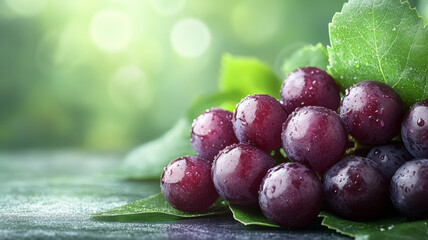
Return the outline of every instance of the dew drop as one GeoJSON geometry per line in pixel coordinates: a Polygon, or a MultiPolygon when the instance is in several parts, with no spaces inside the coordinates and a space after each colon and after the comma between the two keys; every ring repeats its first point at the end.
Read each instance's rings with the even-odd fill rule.
{"type": "Polygon", "coordinates": [[[421,127],[424,126],[425,123],[423,119],[421,118],[420,117],[417,121],[417,125],[421,127]]]}

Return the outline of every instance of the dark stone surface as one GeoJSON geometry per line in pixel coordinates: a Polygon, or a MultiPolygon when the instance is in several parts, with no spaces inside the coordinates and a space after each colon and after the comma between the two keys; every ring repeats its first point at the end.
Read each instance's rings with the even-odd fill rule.
{"type": "Polygon", "coordinates": [[[315,222],[310,226],[299,230],[287,230],[262,227],[254,227],[244,226],[227,216],[217,217],[209,217],[171,221],[147,222],[106,222],[93,220],[88,215],[122,205],[156,193],[160,191],[159,182],[139,182],[121,181],[97,177],[97,174],[118,164],[120,158],[114,155],[81,153],[68,151],[42,152],[32,152],[4,152],[0,154],[0,239],[7,239],[166,239],[312,239],[350,239],[321,226],[315,222]]]}

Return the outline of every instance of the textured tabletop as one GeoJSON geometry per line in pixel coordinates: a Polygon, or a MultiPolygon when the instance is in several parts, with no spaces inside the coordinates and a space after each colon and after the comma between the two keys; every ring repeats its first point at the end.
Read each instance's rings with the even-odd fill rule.
{"type": "Polygon", "coordinates": [[[279,229],[256,227],[246,227],[227,216],[223,217],[210,217],[170,221],[148,222],[107,222],[93,220],[88,215],[122,205],[156,193],[160,191],[159,182],[141,182],[121,181],[99,177],[99,173],[116,165],[120,160],[120,155],[104,154],[92,154],[69,151],[52,151],[48,152],[32,151],[28,152],[4,152],[0,154],[0,239],[34,238],[49,239],[92,239],[96,238],[111,239],[264,239],[349,239],[314,223],[305,229],[291,231],[279,229]]]}

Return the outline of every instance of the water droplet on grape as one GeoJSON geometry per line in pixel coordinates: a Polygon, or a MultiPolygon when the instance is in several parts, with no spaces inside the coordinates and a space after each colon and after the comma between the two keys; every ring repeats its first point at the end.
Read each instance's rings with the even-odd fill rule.
{"type": "Polygon", "coordinates": [[[421,118],[420,117],[417,121],[417,125],[421,127],[424,126],[425,123],[423,119],[421,118]]]}

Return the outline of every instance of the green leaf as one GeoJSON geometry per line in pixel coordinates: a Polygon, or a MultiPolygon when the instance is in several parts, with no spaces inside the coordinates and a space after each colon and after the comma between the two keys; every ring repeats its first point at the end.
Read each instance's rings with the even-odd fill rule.
{"type": "Polygon", "coordinates": [[[329,62],[327,50],[325,48],[320,42],[316,45],[307,45],[300,49],[294,52],[290,57],[286,59],[282,68],[283,71],[286,76],[290,73],[298,68],[302,67],[311,66],[320,68],[326,70],[329,62]]]}
{"type": "Polygon", "coordinates": [[[333,229],[340,233],[359,239],[363,239],[367,240],[372,239],[381,240],[386,239],[384,240],[419,239],[428,239],[428,221],[426,220],[411,221],[404,217],[400,216],[391,216],[364,222],[357,222],[340,218],[334,215],[324,211],[319,214],[319,217],[323,217],[322,225],[326,226],[331,229],[333,229]]]}
{"type": "Polygon", "coordinates": [[[276,227],[280,228],[280,226],[276,225],[266,218],[258,207],[246,207],[233,205],[229,205],[229,207],[232,212],[234,219],[240,222],[245,225],[256,225],[261,226],[276,227]]]}
{"type": "Polygon", "coordinates": [[[219,200],[215,203],[203,213],[192,214],[180,211],[172,207],[165,199],[161,192],[146,198],[144,198],[128,204],[99,213],[90,216],[94,218],[101,220],[124,221],[148,221],[171,220],[179,218],[186,218],[206,216],[210,215],[223,214],[228,212],[227,204],[223,200],[219,200]]]}
{"type": "Polygon", "coordinates": [[[186,116],[189,121],[193,121],[197,117],[206,110],[214,107],[218,107],[232,112],[235,108],[236,104],[240,101],[243,96],[238,92],[234,91],[229,91],[227,92],[220,92],[209,95],[205,95],[197,98],[195,100],[188,110],[186,116]]]}
{"type": "Polygon", "coordinates": [[[357,82],[365,80],[375,80],[384,82],[393,87],[400,95],[407,108],[419,100],[428,98],[428,82],[427,78],[428,66],[428,32],[415,9],[411,9],[408,2],[401,3],[400,0],[351,0],[345,3],[341,12],[335,14],[329,27],[331,47],[328,48],[329,58],[329,70],[331,74],[341,87],[342,90],[357,82]]]}
{"type": "Polygon", "coordinates": [[[220,91],[225,92],[236,91],[241,98],[254,93],[266,94],[279,99],[279,92],[282,82],[278,76],[265,64],[255,58],[245,57],[236,57],[229,54],[225,54],[222,59],[222,64],[219,81],[220,91]]]}
{"type": "Polygon", "coordinates": [[[176,125],[162,136],[150,142],[144,144],[138,147],[125,156],[125,160],[116,168],[105,174],[109,176],[122,179],[143,180],[155,180],[159,179],[163,171],[163,169],[168,163],[177,158],[188,155],[195,155],[194,151],[190,143],[190,122],[185,119],[181,119],[176,125]]]}

